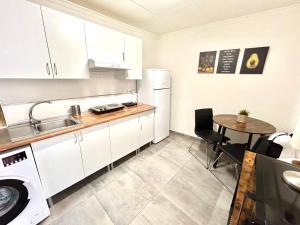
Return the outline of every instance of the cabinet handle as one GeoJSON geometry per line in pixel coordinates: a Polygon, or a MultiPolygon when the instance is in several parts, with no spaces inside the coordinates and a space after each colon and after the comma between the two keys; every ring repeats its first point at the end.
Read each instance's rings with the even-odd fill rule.
{"type": "Polygon", "coordinates": [[[56,76],[57,74],[57,70],[56,63],[54,63],[54,72],[56,76]]]}
{"type": "Polygon", "coordinates": [[[83,135],[81,131],[80,132],[80,136],[81,138],[80,140],[82,143],[83,139],[83,135]]]}
{"type": "Polygon", "coordinates": [[[77,138],[77,134],[75,132],[74,134],[74,138],[75,136],[74,143],[76,144],[78,142],[77,138]]]}
{"type": "Polygon", "coordinates": [[[47,61],[46,66],[46,71],[49,76],[50,74],[49,63],[47,61]]]}
{"type": "Polygon", "coordinates": [[[125,61],[125,52],[122,53],[123,61],[125,61]]]}

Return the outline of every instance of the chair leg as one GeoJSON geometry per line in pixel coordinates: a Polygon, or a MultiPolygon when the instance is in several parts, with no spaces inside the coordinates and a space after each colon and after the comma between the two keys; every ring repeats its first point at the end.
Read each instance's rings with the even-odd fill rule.
{"type": "Polygon", "coordinates": [[[209,167],[208,153],[208,142],[205,143],[206,155],[206,169],[210,168],[209,167]]]}
{"type": "Polygon", "coordinates": [[[195,139],[190,146],[189,148],[189,152],[190,150],[196,141],[195,139]]]}
{"type": "MultiPolygon", "coordinates": [[[[207,145],[206,145],[205,144],[206,156],[206,163],[204,162],[202,162],[202,160],[198,158],[198,156],[194,154],[191,150],[192,147],[196,141],[196,139],[191,145],[189,148],[189,152],[203,165],[207,170],[208,168],[208,150],[207,145]]],[[[200,138],[200,148],[201,150],[202,141],[200,138]]],[[[206,143],[207,144],[207,141],[206,143]]]]}
{"type": "Polygon", "coordinates": [[[236,162],[235,165],[236,178],[238,181],[239,177],[238,164],[236,162]]]}
{"type": "Polygon", "coordinates": [[[217,161],[222,157],[223,153],[222,151],[217,158],[213,161],[212,166],[209,167],[209,170],[212,170],[212,168],[217,161]]]}

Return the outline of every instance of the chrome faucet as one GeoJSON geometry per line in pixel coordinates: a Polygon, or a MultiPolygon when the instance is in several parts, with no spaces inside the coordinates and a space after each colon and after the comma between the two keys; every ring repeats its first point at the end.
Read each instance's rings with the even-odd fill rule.
{"type": "Polygon", "coordinates": [[[36,126],[37,125],[41,123],[41,120],[38,120],[36,119],[32,116],[33,110],[36,106],[40,104],[45,103],[51,104],[53,102],[51,101],[47,100],[49,101],[39,101],[35,103],[30,107],[29,114],[29,119],[30,125],[34,126],[35,128],[36,126]]]}

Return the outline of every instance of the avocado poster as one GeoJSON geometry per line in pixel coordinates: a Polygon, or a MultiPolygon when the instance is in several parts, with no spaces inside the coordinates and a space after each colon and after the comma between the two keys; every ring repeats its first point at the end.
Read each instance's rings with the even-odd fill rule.
{"type": "Polygon", "coordinates": [[[247,48],[245,49],[242,63],[241,67],[240,74],[262,74],[263,72],[264,67],[266,59],[268,53],[269,47],[260,47],[256,48],[247,48]]]}
{"type": "Polygon", "coordinates": [[[200,52],[199,61],[198,69],[198,73],[214,73],[215,62],[216,56],[217,51],[210,51],[208,52],[200,52]]]}
{"type": "Polygon", "coordinates": [[[219,57],[217,69],[217,73],[232,74],[234,74],[236,70],[236,67],[238,59],[240,49],[230,49],[226,50],[221,50],[219,54],[219,57]]]}

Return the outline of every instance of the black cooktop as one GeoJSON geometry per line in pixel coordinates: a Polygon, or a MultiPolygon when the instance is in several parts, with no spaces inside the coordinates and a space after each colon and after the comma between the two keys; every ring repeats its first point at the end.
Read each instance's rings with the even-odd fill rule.
{"type": "Polygon", "coordinates": [[[137,102],[126,102],[121,104],[123,104],[123,105],[127,107],[136,106],[137,104],[137,102]]]}
{"type": "Polygon", "coordinates": [[[113,104],[102,105],[98,106],[91,107],[89,110],[94,113],[97,114],[102,114],[111,112],[123,109],[124,107],[124,105],[120,104],[113,103],[113,104]]]}

